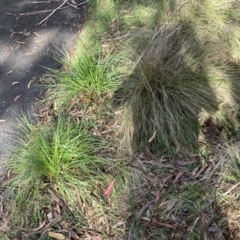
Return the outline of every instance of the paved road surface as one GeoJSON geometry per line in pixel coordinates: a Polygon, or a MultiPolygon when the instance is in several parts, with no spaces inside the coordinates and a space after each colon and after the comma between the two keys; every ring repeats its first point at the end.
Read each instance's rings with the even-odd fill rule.
{"type": "MultiPolygon", "coordinates": [[[[39,96],[42,86],[32,84],[29,90],[27,86],[31,79],[41,76],[47,70],[43,67],[56,68],[60,65],[53,57],[53,51],[66,49],[74,44],[76,34],[80,31],[81,25],[85,18],[86,8],[86,4],[80,6],[80,9],[76,9],[65,4],[66,8],[58,11],[43,24],[41,26],[36,25],[50,13],[44,13],[27,16],[19,17],[19,14],[29,12],[44,10],[54,9],[61,4],[64,0],[0,0],[0,161],[4,160],[8,157],[15,138],[14,133],[17,129],[14,125],[14,117],[22,112],[32,114],[35,98],[39,96]],[[19,84],[13,85],[14,82],[19,84]]],[[[79,3],[85,2],[80,0],[74,0],[79,3]]]]}

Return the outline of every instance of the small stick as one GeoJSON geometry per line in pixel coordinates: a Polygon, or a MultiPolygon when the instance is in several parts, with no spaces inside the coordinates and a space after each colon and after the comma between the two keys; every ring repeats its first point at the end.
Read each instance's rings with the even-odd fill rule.
{"type": "Polygon", "coordinates": [[[18,16],[12,13],[10,13],[6,12],[7,15],[11,15],[16,17],[17,19],[18,16]]]}
{"type": "Polygon", "coordinates": [[[48,15],[48,16],[38,23],[35,25],[41,25],[43,23],[50,17],[58,10],[63,6],[65,5],[68,0],[64,0],[62,4],[61,4],[48,15]]]}
{"type": "Polygon", "coordinates": [[[87,0],[84,2],[76,5],[79,6],[83,5],[89,2],[89,0],[87,0]]]}
{"type": "Polygon", "coordinates": [[[72,4],[73,3],[66,2],[68,5],[76,9],[79,9],[76,5],[72,4]]]}
{"type": "Polygon", "coordinates": [[[43,3],[47,3],[47,1],[38,1],[36,2],[27,2],[30,4],[36,4],[43,3]]]}
{"type": "Polygon", "coordinates": [[[233,190],[240,185],[240,182],[238,182],[238,183],[232,186],[228,191],[223,194],[223,196],[225,196],[231,192],[233,190]]]}
{"type": "MultiPolygon", "coordinates": [[[[44,10],[31,12],[21,13],[20,12],[19,17],[21,17],[35,15],[43,13],[51,12],[55,9],[50,9],[48,10],[44,10]]],[[[63,9],[65,8],[60,8],[63,9]]]]}

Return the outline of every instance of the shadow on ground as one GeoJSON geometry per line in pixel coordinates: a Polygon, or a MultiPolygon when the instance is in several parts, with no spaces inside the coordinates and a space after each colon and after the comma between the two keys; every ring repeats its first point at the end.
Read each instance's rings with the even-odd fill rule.
{"type": "MultiPolygon", "coordinates": [[[[44,67],[56,69],[61,66],[53,57],[53,52],[67,49],[73,45],[76,35],[80,29],[86,15],[86,4],[79,5],[78,10],[72,6],[65,4],[62,9],[57,11],[46,21],[42,24],[38,25],[43,19],[51,13],[51,9],[55,9],[63,2],[54,0],[40,1],[14,0],[8,1],[0,0],[0,53],[0,128],[0,161],[6,159],[14,142],[13,134],[15,130],[13,122],[15,116],[23,112],[33,114],[35,99],[40,98],[44,88],[34,82],[29,89],[28,84],[34,78],[40,76],[48,71],[44,67]],[[45,11],[40,13],[38,11],[45,11]]],[[[84,1],[76,0],[78,4],[84,3],[84,1]]]]}

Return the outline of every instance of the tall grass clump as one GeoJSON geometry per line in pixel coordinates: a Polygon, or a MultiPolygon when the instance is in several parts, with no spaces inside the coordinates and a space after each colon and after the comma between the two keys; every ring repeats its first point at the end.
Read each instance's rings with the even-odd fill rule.
{"type": "Polygon", "coordinates": [[[230,120],[234,119],[233,126],[238,126],[237,114],[240,96],[239,51],[238,35],[240,30],[238,17],[240,8],[240,4],[232,2],[204,0],[206,1],[163,1],[160,17],[163,23],[153,30],[142,29],[135,32],[127,41],[127,54],[131,67],[125,80],[115,93],[114,103],[122,103],[126,106],[125,123],[123,129],[123,134],[134,150],[147,146],[151,149],[175,152],[190,152],[198,149],[198,137],[201,126],[208,117],[212,117],[219,125],[228,126],[230,120]]]}
{"type": "Polygon", "coordinates": [[[204,70],[198,71],[202,68],[200,59],[203,57],[202,51],[195,37],[191,26],[183,23],[169,27],[164,26],[152,33],[142,33],[140,38],[141,47],[135,57],[135,66],[128,78],[118,89],[115,94],[115,101],[122,101],[126,107],[126,122],[124,132],[127,133],[127,138],[131,139],[132,145],[134,149],[148,145],[152,148],[165,150],[170,149],[180,149],[182,145],[186,149],[196,149],[198,144],[197,140],[199,128],[198,119],[201,110],[204,109],[209,112],[213,112],[217,110],[217,103],[213,92],[208,82],[208,77],[204,70]]]}
{"type": "Polygon", "coordinates": [[[73,205],[76,193],[82,193],[82,197],[87,200],[92,191],[97,195],[100,187],[106,179],[104,173],[104,169],[111,162],[106,159],[101,158],[97,153],[104,147],[98,140],[87,132],[87,126],[78,125],[63,117],[59,117],[51,126],[34,126],[25,119],[21,127],[24,136],[13,154],[7,164],[12,170],[15,176],[8,185],[16,192],[16,199],[25,205],[27,197],[34,198],[33,194],[46,185],[51,188],[57,190],[60,195],[71,204],[73,205]]]}

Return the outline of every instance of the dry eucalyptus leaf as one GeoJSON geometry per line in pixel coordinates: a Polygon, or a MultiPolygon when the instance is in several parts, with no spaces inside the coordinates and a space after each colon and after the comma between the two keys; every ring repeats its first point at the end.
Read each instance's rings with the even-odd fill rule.
{"type": "Polygon", "coordinates": [[[213,226],[210,227],[209,228],[208,226],[207,231],[212,232],[219,232],[219,229],[217,227],[213,226]]]}
{"type": "Polygon", "coordinates": [[[19,84],[21,83],[19,82],[14,82],[13,81],[12,86],[19,84]]]}
{"type": "Polygon", "coordinates": [[[187,161],[179,160],[178,159],[177,164],[182,166],[186,166],[190,164],[197,162],[195,161],[187,161]]]}
{"type": "Polygon", "coordinates": [[[137,222],[141,217],[142,215],[154,201],[153,200],[149,202],[145,205],[137,212],[135,216],[137,222]]]}
{"type": "Polygon", "coordinates": [[[14,100],[15,102],[23,95],[21,94],[19,95],[17,95],[14,100]]]}
{"type": "Polygon", "coordinates": [[[30,80],[27,86],[27,87],[29,90],[31,85],[36,79],[36,77],[34,77],[34,78],[30,80]]]}
{"type": "Polygon", "coordinates": [[[48,234],[50,235],[48,236],[58,240],[70,240],[70,239],[63,235],[64,234],[53,232],[49,232],[48,234]]]}

